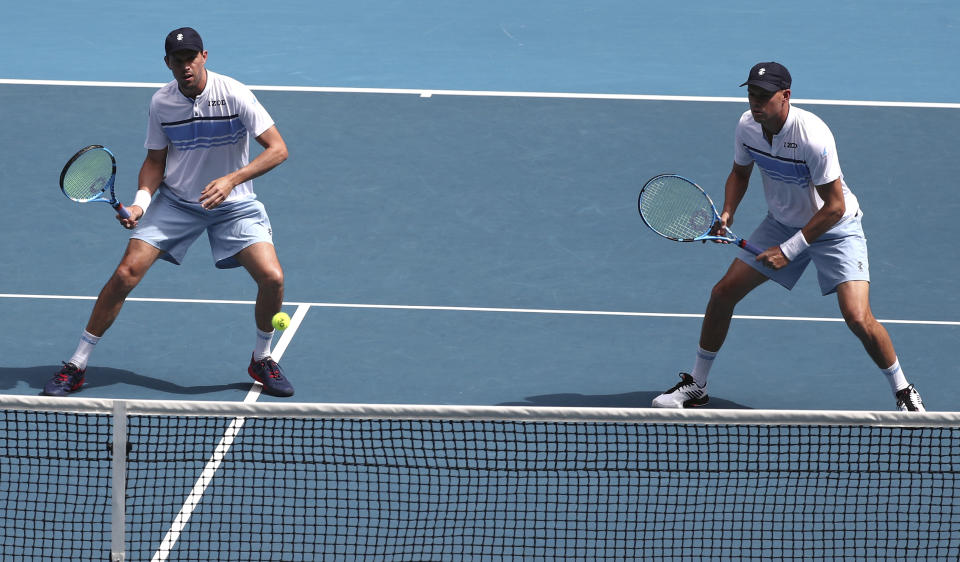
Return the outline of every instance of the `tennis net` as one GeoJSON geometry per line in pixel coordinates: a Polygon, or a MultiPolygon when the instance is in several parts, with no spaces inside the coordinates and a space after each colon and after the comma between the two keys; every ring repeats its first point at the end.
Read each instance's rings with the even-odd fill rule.
{"type": "Polygon", "coordinates": [[[956,497],[960,464],[960,415],[951,413],[809,412],[556,408],[124,401],[0,396],[0,528],[3,560],[279,560],[710,560],[939,560],[960,558],[960,502],[956,497]]]}

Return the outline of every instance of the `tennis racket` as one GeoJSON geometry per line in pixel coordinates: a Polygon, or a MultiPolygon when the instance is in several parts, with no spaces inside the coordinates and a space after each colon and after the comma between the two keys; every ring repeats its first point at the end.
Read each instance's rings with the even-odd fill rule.
{"type": "Polygon", "coordinates": [[[657,234],[674,241],[686,242],[711,240],[735,244],[758,256],[763,251],[746,240],[738,237],[727,227],[725,235],[711,234],[715,226],[719,225],[720,217],[711,199],[706,192],[692,181],[675,174],[661,174],[647,181],[641,190],[638,201],[638,210],[645,224],[657,234]]]}
{"type": "Polygon", "coordinates": [[[114,185],[116,173],[116,162],[113,154],[106,148],[100,145],[91,145],[82,149],[72,156],[63,168],[60,177],[60,186],[65,196],[74,201],[82,203],[89,202],[105,202],[110,204],[119,214],[123,218],[130,218],[130,213],[117,199],[114,192],[114,185]]]}

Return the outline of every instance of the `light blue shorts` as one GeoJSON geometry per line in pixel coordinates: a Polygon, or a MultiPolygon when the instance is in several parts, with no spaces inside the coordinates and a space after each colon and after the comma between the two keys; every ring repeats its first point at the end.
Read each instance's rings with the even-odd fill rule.
{"type": "MultiPolygon", "coordinates": [[[[869,281],[869,266],[866,240],[861,223],[862,216],[860,212],[836,225],[823,235],[785,267],[778,270],[772,270],[757,262],[754,255],[744,250],[740,251],[738,258],[769,278],[788,289],[792,289],[808,265],[812,261],[818,272],[818,281],[823,295],[828,295],[836,291],[837,286],[844,282],[858,280],[869,281]]],[[[748,239],[752,244],[764,249],[780,244],[795,234],[800,229],[786,226],[768,215],[748,239]]]]}
{"type": "Polygon", "coordinates": [[[210,210],[206,210],[198,203],[185,201],[167,193],[162,187],[151,204],[148,211],[131,234],[131,238],[142,240],[162,251],[161,259],[180,265],[189,248],[206,229],[216,267],[223,269],[240,266],[235,257],[241,250],[257,242],[273,243],[271,225],[263,204],[255,199],[225,202],[210,210]]]}

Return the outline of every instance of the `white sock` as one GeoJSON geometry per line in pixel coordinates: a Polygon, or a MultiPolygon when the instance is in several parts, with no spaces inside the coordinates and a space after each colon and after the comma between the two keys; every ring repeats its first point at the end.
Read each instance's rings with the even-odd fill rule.
{"type": "Polygon", "coordinates": [[[270,351],[274,334],[274,331],[266,332],[256,329],[257,337],[253,355],[254,359],[258,361],[270,355],[270,351]]]}
{"type": "Polygon", "coordinates": [[[695,362],[690,374],[698,386],[702,388],[706,386],[709,372],[718,353],[705,350],[698,346],[695,362]]]}
{"type": "Polygon", "coordinates": [[[892,365],[882,371],[891,387],[894,393],[909,386],[909,384],[906,379],[900,366],[898,358],[892,365]]]}
{"type": "Polygon", "coordinates": [[[84,370],[87,365],[89,357],[94,348],[101,338],[93,335],[85,330],[82,333],[78,346],[76,350],[70,359],[69,362],[77,366],[79,370],[84,370]]]}

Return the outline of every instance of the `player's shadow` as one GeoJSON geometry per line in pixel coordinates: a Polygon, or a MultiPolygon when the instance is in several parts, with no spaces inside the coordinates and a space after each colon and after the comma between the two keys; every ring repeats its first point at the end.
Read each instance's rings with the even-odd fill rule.
{"type": "MultiPolygon", "coordinates": [[[[539,406],[562,407],[590,407],[623,408],[651,408],[652,400],[663,391],[638,391],[629,393],[606,395],[587,395],[571,393],[551,394],[527,397],[524,401],[500,403],[503,406],[539,406]]],[[[710,402],[703,408],[722,409],[750,409],[749,407],[726,399],[710,396],[710,402]]]]}
{"type": "MultiPolygon", "coordinates": [[[[149,377],[126,370],[102,367],[91,367],[88,371],[83,389],[90,389],[120,384],[137,386],[175,395],[198,395],[229,390],[248,391],[253,382],[239,382],[230,384],[185,386],[163,379],[149,377]]],[[[39,393],[48,380],[60,369],[61,365],[9,368],[0,367],[0,390],[9,390],[15,388],[19,382],[24,382],[39,393]]]]}

